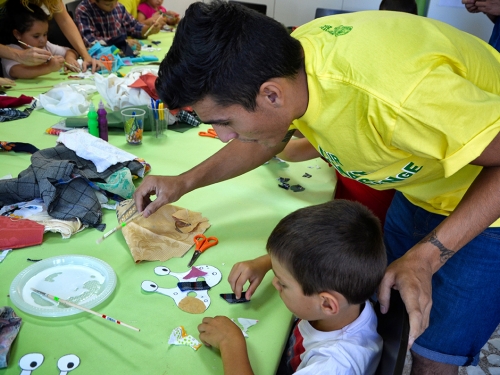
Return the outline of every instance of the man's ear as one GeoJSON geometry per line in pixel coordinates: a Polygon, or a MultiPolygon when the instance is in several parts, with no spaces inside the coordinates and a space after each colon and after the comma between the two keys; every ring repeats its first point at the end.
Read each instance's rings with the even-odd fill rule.
{"type": "Polygon", "coordinates": [[[263,98],[270,104],[275,107],[283,105],[283,88],[280,83],[273,80],[271,80],[263,83],[260,88],[259,95],[263,98]]]}
{"type": "Polygon", "coordinates": [[[319,293],[320,302],[321,306],[320,307],[324,314],[329,315],[333,315],[337,313],[340,309],[340,302],[338,298],[334,294],[327,292],[323,292],[319,293]]]}

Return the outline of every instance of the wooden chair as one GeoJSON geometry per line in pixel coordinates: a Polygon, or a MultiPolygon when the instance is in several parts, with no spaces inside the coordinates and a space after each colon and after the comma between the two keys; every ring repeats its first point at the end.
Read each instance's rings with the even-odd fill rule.
{"type": "Polygon", "coordinates": [[[267,11],[267,5],[263,4],[258,4],[245,2],[229,0],[230,3],[237,3],[247,7],[265,15],[266,15],[267,11]]]}
{"type": "Polygon", "coordinates": [[[326,16],[338,14],[348,13],[351,11],[338,10],[334,9],[316,8],[315,17],[316,18],[318,18],[326,16]]]}

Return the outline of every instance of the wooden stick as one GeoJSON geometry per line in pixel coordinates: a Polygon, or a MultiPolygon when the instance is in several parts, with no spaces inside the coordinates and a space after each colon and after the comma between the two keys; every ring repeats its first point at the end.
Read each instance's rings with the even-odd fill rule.
{"type": "MultiPolygon", "coordinates": [[[[68,63],[65,60],[64,63],[67,66],[77,70],[77,72],[81,72],[81,70],[80,68],[68,63]]],[[[20,40],[18,40],[19,43],[29,48],[34,48],[34,47],[20,40]]],[[[51,56],[47,61],[51,60],[53,56],[51,54],[51,56]]]]}
{"type": "Polygon", "coordinates": [[[126,327],[139,332],[141,330],[139,329],[108,316],[94,311],[84,307],[68,301],[47,293],[41,291],[33,288],[30,288],[35,292],[47,298],[64,304],[78,309],[100,317],[115,323],[126,327]]]}
{"type": "Polygon", "coordinates": [[[111,230],[105,234],[100,238],[97,240],[96,241],[97,244],[99,244],[112,234],[126,226],[126,225],[139,217],[143,216],[142,215],[142,213],[136,212],[135,214],[125,221],[121,223],[111,230]]]}
{"type": "Polygon", "coordinates": [[[158,21],[163,15],[160,15],[151,26],[146,32],[144,35],[144,37],[147,37],[150,32],[157,23],[158,21]]]}

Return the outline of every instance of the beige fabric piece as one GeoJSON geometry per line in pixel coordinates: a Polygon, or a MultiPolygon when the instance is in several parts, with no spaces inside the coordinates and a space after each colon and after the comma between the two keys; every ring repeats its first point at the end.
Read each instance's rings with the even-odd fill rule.
{"type": "MultiPolygon", "coordinates": [[[[182,257],[191,247],[194,243],[194,235],[204,233],[210,226],[207,218],[202,217],[201,213],[190,211],[184,208],[172,205],[164,205],[148,218],[139,217],[126,225],[122,230],[124,236],[135,262],[138,263],[145,260],[152,261],[165,261],[173,257],[182,257]],[[179,224],[176,226],[177,219],[173,215],[180,216],[184,224],[181,229],[179,224]]],[[[118,223],[122,223],[136,213],[136,208],[133,200],[125,200],[118,205],[117,212],[118,223]]]]}

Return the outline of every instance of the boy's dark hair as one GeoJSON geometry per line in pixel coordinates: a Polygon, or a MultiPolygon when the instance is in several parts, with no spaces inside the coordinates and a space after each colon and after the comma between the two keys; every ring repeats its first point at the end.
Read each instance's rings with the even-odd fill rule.
{"type": "Polygon", "coordinates": [[[194,104],[209,95],[218,105],[225,106],[236,104],[243,106],[247,111],[253,111],[256,106],[256,98],[261,85],[271,78],[296,76],[303,63],[302,48],[299,41],[289,36],[288,31],[277,21],[237,3],[216,0],[208,4],[197,2],[190,5],[178,26],[172,46],[160,66],[156,88],[161,99],[172,109],[194,104]]]}
{"type": "Polygon", "coordinates": [[[415,0],[382,0],[378,10],[384,10],[397,11],[415,14],[418,15],[418,8],[415,0]]]}
{"type": "Polygon", "coordinates": [[[336,291],[344,296],[350,304],[360,304],[373,295],[382,279],[387,265],[387,260],[380,222],[371,211],[360,203],[344,200],[334,200],[327,203],[300,209],[288,215],[280,221],[269,237],[266,248],[269,254],[279,262],[297,281],[301,286],[305,295],[336,291]]]}
{"type": "Polygon", "coordinates": [[[6,5],[6,13],[8,16],[6,19],[8,30],[7,36],[11,43],[18,43],[12,33],[15,29],[22,34],[31,29],[35,21],[49,22],[50,17],[43,9],[36,5],[30,3],[28,8],[25,7],[20,0],[9,0],[6,5]]]}

